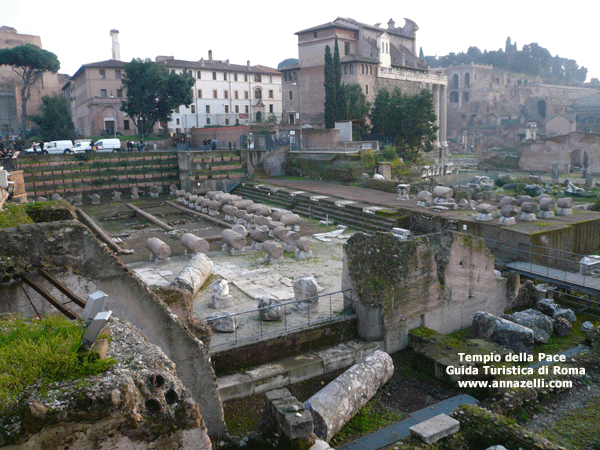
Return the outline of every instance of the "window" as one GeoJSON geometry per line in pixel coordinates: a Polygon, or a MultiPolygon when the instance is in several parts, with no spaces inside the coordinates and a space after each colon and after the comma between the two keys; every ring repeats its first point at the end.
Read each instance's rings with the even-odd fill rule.
{"type": "Polygon", "coordinates": [[[246,74],[244,74],[244,81],[247,82],[248,80],[248,75],[246,74]]]}
{"type": "Polygon", "coordinates": [[[269,83],[273,83],[273,77],[271,76],[269,76],[269,83]]]}
{"type": "Polygon", "coordinates": [[[210,105],[206,105],[206,113],[209,114],[210,114],[210,105]]]}
{"type": "Polygon", "coordinates": [[[273,90],[269,90],[269,98],[272,99],[274,98],[274,92],[273,90]]]}
{"type": "Polygon", "coordinates": [[[315,31],[313,34],[313,38],[317,38],[318,37],[318,33],[315,31]]]}
{"type": "Polygon", "coordinates": [[[206,124],[209,125],[211,124],[211,120],[210,118],[206,118],[206,124]]]}
{"type": "Polygon", "coordinates": [[[289,99],[292,100],[293,100],[293,91],[290,90],[289,93],[289,99]]]}
{"type": "Polygon", "coordinates": [[[121,89],[117,89],[116,94],[117,92],[117,97],[119,98],[123,97],[123,90],[121,89]]]}
{"type": "Polygon", "coordinates": [[[273,104],[269,104],[269,111],[271,114],[275,111],[274,110],[273,104]]]}
{"type": "Polygon", "coordinates": [[[236,73],[234,73],[234,81],[238,81],[238,74],[236,73]]]}
{"type": "Polygon", "coordinates": [[[225,125],[229,125],[230,122],[228,117],[227,119],[226,117],[225,121],[225,125]]]}
{"type": "Polygon", "coordinates": [[[236,114],[239,113],[239,105],[235,105],[235,112],[236,114]]]}
{"type": "Polygon", "coordinates": [[[254,79],[255,82],[262,82],[261,74],[255,74],[254,79]]]}
{"type": "Polygon", "coordinates": [[[101,89],[101,93],[100,93],[102,98],[107,98],[107,90],[105,89],[101,89]]]}
{"type": "Polygon", "coordinates": [[[226,90],[224,90],[224,98],[227,99],[229,98],[229,94],[228,96],[229,92],[226,90]]]}
{"type": "Polygon", "coordinates": [[[121,70],[117,69],[115,71],[115,78],[117,79],[121,79],[121,70]]]}
{"type": "Polygon", "coordinates": [[[229,112],[229,105],[224,105],[224,111],[227,115],[229,112]]]}
{"type": "Polygon", "coordinates": [[[350,55],[350,44],[349,42],[345,42],[344,45],[344,49],[345,55],[350,55]]]}
{"type": "Polygon", "coordinates": [[[178,118],[176,118],[176,125],[180,125],[180,119],[178,118]]]}
{"type": "Polygon", "coordinates": [[[234,97],[235,99],[239,99],[239,93],[236,89],[236,91],[234,91],[234,97]]]}
{"type": "Polygon", "coordinates": [[[218,93],[217,89],[214,89],[213,92],[213,98],[216,98],[214,99],[218,98],[218,93]]]}
{"type": "Polygon", "coordinates": [[[198,89],[197,93],[198,93],[197,97],[200,98],[202,98],[202,89],[198,89]]]}
{"type": "Polygon", "coordinates": [[[368,95],[369,93],[369,86],[367,83],[365,86],[365,95],[368,95]]]}
{"type": "Polygon", "coordinates": [[[249,112],[249,106],[247,105],[245,105],[245,113],[248,114],[249,112]]]}
{"type": "Polygon", "coordinates": [[[100,79],[105,79],[105,71],[104,69],[100,69],[99,71],[100,79]]]}
{"type": "Polygon", "coordinates": [[[227,79],[227,74],[225,71],[223,75],[223,80],[226,81],[227,79]]]}
{"type": "Polygon", "coordinates": [[[289,116],[289,124],[293,125],[295,121],[295,117],[293,113],[290,113],[289,116]]]}
{"type": "Polygon", "coordinates": [[[199,70],[197,71],[196,72],[196,77],[197,79],[201,79],[201,71],[199,70]]]}
{"type": "Polygon", "coordinates": [[[124,120],[123,124],[123,128],[126,132],[127,131],[130,129],[129,126],[129,120],[124,120]]]}
{"type": "Polygon", "coordinates": [[[195,114],[196,112],[195,105],[191,105],[191,114],[195,114]]]}
{"type": "Polygon", "coordinates": [[[249,95],[248,91],[244,91],[245,99],[249,99],[249,95]]]}
{"type": "Polygon", "coordinates": [[[217,78],[217,74],[216,72],[212,72],[213,81],[214,80],[218,79],[217,78]]]}
{"type": "Polygon", "coordinates": [[[255,88],[254,93],[254,98],[257,99],[262,99],[262,90],[259,88],[255,88]]]}

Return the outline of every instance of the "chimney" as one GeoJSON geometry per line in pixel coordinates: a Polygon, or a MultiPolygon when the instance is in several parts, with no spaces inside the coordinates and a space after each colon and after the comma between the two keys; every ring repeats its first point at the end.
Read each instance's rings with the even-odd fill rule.
{"type": "Polygon", "coordinates": [[[208,53],[208,60],[211,61],[213,60],[212,51],[213,50],[209,50],[208,53]]]}
{"type": "Polygon", "coordinates": [[[119,61],[121,60],[120,53],[120,46],[118,41],[118,37],[119,31],[115,29],[111,29],[110,33],[112,40],[112,59],[115,60],[119,61]]]}
{"type": "Polygon", "coordinates": [[[247,68],[250,68],[250,60],[247,60],[247,68]]]}

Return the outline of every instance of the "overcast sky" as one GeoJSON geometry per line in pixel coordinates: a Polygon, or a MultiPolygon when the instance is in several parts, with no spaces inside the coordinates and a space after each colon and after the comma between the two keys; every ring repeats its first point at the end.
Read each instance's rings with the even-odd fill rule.
{"type": "Polygon", "coordinates": [[[509,0],[483,2],[479,0],[437,0],[402,2],[389,0],[357,1],[352,3],[327,0],[282,1],[264,0],[204,0],[168,2],[113,1],[89,2],[66,0],[57,3],[44,0],[0,0],[0,24],[16,28],[19,33],[41,36],[43,48],[56,53],[61,63],[61,73],[72,75],[83,64],[111,59],[111,28],[119,30],[121,60],[128,61],[135,57],[154,59],[158,55],[171,55],[178,59],[193,60],[206,59],[210,48],[215,59],[228,59],[235,64],[260,64],[275,68],[284,59],[297,57],[297,31],[332,21],[337,17],[347,17],[372,25],[380,22],[384,28],[391,17],[402,27],[406,17],[418,24],[417,49],[421,47],[426,55],[466,52],[469,46],[476,46],[483,51],[504,48],[507,36],[521,49],[523,45],[535,42],[549,50],[551,54],[576,60],[579,65],[588,68],[588,82],[591,77],[600,78],[600,58],[595,44],[598,40],[595,2],[588,0],[576,2],[569,11],[566,5],[537,0],[509,0]]]}

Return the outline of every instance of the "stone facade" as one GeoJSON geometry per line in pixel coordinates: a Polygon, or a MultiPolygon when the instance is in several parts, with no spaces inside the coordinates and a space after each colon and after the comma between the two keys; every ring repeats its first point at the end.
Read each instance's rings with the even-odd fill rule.
{"type": "Polygon", "coordinates": [[[596,89],[584,87],[561,86],[544,84],[542,78],[511,72],[488,65],[476,64],[468,64],[444,68],[448,78],[448,138],[457,141],[460,146],[468,145],[468,136],[474,134],[483,140],[484,148],[499,145],[514,145],[519,143],[527,123],[536,122],[539,130],[544,130],[545,121],[555,115],[570,111],[573,101],[597,93],[596,89]]]}
{"type": "Polygon", "coordinates": [[[508,304],[506,279],[497,276],[494,272],[494,258],[482,240],[461,233],[451,232],[442,234],[441,242],[435,245],[426,239],[400,240],[390,233],[378,233],[374,235],[356,234],[349,239],[344,248],[342,289],[352,288],[351,293],[346,295],[346,301],[354,308],[359,318],[359,335],[368,340],[384,340],[386,352],[392,353],[408,345],[408,332],[416,327],[425,326],[441,333],[447,333],[468,327],[477,312],[483,310],[502,315],[508,304]]]}
{"type": "Polygon", "coordinates": [[[408,18],[404,27],[396,27],[394,21],[390,20],[386,28],[364,24],[351,19],[338,18],[332,22],[297,32],[298,40],[299,63],[282,68],[283,76],[283,122],[289,124],[308,125],[319,128],[324,127],[324,59],[325,49],[328,45],[333,55],[335,41],[337,36],[342,68],[342,84],[359,84],[368,101],[372,104],[379,90],[383,88],[390,90],[396,87],[409,94],[415,94],[426,88],[434,93],[434,106],[438,119],[438,145],[445,146],[446,110],[446,78],[442,70],[430,71],[426,63],[417,57],[416,40],[417,25],[408,18]]]}
{"type": "Polygon", "coordinates": [[[166,125],[169,131],[175,133],[188,133],[193,129],[216,125],[223,126],[249,125],[257,123],[280,123],[282,111],[281,73],[277,70],[261,65],[250,65],[249,61],[244,65],[233,64],[226,60],[214,60],[210,51],[207,59],[202,58],[198,61],[188,61],[176,60],[172,57],[158,56],[156,62],[177,73],[188,72],[195,80],[195,84],[192,88],[193,94],[193,103],[187,107],[182,106],[172,114],[172,120],[166,125]]]}
{"type": "MultiPolygon", "coordinates": [[[[13,72],[11,66],[0,66],[0,137],[6,138],[10,135],[20,133],[21,110],[21,102],[20,89],[22,85],[21,78],[13,72]]],[[[43,96],[60,93],[59,75],[46,72],[31,88],[30,92],[31,96],[27,103],[27,115],[38,114],[43,96]]],[[[0,49],[11,48],[26,44],[30,44],[42,48],[41,38],[37,36],[18,33],[16,29],[3,25],[0,29],[0,49]]],[[[27,127],[32,126],[28,122],[27,127]]]]}
{"type": "Polygon", "coordinates": [[[519,149],[519,168],[528,171],[537,171],[551,173],[553,165],[557,163],[561,174],[570,173],[572,165],[587,166],[589,175],[600,175],[600,135],[589,133],[576,132],[568,134],[530,141],[522,143],[519,149]]]}

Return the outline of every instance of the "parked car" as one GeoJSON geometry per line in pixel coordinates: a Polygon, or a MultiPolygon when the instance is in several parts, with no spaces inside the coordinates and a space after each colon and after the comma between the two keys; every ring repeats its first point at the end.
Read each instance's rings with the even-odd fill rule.
{"type": "Polygon", "coordinates": [[[121,150],[121,141],[118,139],[112,138],[108,138],[104,139],[100,139],[94,143],[94,151],[99,152],[117,152],[121,150]]]}
{"type": "Polygon", "coordinates": [[[70,140],[60,140],[58,141],[53,141],[47,142],[44,146],[42,153],[47,154],[52,153],[50,154],[55,154],[66,153],[64,154],[72,153],[73,146],[73,142],[70,140]]]}

